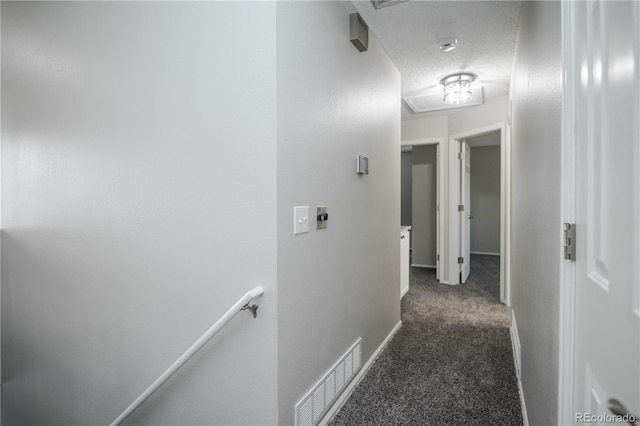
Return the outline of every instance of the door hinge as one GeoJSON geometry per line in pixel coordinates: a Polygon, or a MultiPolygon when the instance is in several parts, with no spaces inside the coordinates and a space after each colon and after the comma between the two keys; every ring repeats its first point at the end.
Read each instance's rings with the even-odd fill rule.
{"type": "Polygon", "coordinates": [[[464,264],[464,257],[458,257],[458,264],[464,264]]]}
{"type": "Polygon", "coordinates": [[[564,259],[566,260],[575,261],[576,253],[576,235],[575,224],[564,223],[564,259]]]}
{"type": "Polygon", "coordinates": [[[463,204],[459,204],[458,207],[458,211],[460,212],[464,212],[465,208],[464,210],[464,206],[463,204]]]}
{"type": "Polygon", "coordinates": [[[441,260],[440,259],[439,253],[437,256],[437,261],[441,260]]]}
{"type": "Polygon", "coordinates": [[[459,160],[463,160],[464,158],[464,154],[461,152],[458,153],[458,158],[459,160]]]}

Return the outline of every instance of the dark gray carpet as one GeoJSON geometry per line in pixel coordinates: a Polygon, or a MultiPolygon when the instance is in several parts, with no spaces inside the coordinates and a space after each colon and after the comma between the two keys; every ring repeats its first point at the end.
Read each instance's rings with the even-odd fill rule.
{"type": "Polygon", "coordinates": [[[410,289],[402,301],[402,327],[376,361],[342,408],[331,421],[332,425],[523,425],[508,326],[508,309],[499,302],[499,256],[472,255],[472,272],[466,284],[459,286],[440,285],[435,278],[435,271],[430,269],[411,268],[410,289]]]}

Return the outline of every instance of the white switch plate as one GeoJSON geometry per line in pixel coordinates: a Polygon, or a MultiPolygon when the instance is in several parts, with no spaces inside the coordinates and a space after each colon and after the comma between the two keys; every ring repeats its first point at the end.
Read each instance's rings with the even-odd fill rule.
{"type": "Polygon", "coordinates": [[[309,233],[309,206],[294,206],[294,235],[304,233],[309,233]]]}

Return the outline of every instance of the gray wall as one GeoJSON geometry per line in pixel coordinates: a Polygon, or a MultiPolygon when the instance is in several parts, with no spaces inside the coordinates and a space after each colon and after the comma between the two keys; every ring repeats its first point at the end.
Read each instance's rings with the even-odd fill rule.
{"type": "Polygon", "coordinates": [[[239,297],[255,285],[265,286],[257,321],[242,313],[129,420],[134,424],[292,424],[295,403],[358,337],[362,337],[362,363],[366,362],[400,320],[399,285],[400,163],[400,75],[374,37],[366,54],[358,52],[348,40],[349,5],[336,2],[213,3],[2,3],[2,187],[3,205],[2,276],[3,424],[108,424],[239,297]],[[291,228],[294,205],[329,206],[329,228],[293,237],[291,228]],[[371,167],[368,177],[355,174],[356,154],[368,155],[371,167]],[[246,99],[257,113],[247,116],[246,99]]]}
{"type": "Polygon", "coordinates": [[[265,286],[257,321],[242,313],[129,420],[133,424],[292,424],[295,403],[358,337],[362,337],[362,364],[367,361],[399,321],[400,127],[400,75],[380,45],[373,38],[365,55],[348,42],[348,18],[352,5],[335,2],[217,3],[2,3],[2,187],[3,205],[2,276],[3,420],[5,424],[107,424],[240,296],[255,285],[265,286]],[[328,206],[331,220],[327,229],[293,237],[291,224],[294,205],[328,206]],[[370,157],[371,173],[364,177],[354,173],[357,153],[370,157]],[[259,114],[247,115],[247,98],[259,114]]]}
{"type": "MultiPolygon", "coordinates": [[[[500,145],[471,148],[471,175],[470,212],[473,217],[471,224],[471,252],[476,252],[500,254],[500,145]]],[[[497,137],[499,142],[500,135],[498,132],[497,137]]]]}
{"type": "Polygon", "coordinates": [[[437,145],[426,145],[413,147],[412,164],[412,227],[411,231],[412,249],[412,264],[426,266],[435,266],[437,251],[437,230],[436,226],[437,202],[437,145]]]}
{"type": "Polygon", "coordinates": [[[411,226],[412,220],[412,151],[401,152],[401,225],[406,226],[411,226]]]}
{"type": "Polygon", "coordinates": [[[480,106],[469,108],[462,108],[457,112],[451,113],[448,118],[448,128],[449,134],[453,136],[475,130],[485,128],[490,125],[498,124],[507,120],[508,106],[508,96],[502,96],[494,99],[480,106]]]}
{"type": "Polygon", "coordinates": [[[2,360],[2,424],[108,424],[245,292],[258,284],[265,287],[257,321],[243,312],[129,420],[133,424],[277,424],[276,229],[275,3],[7,3],[2,2],[2,360]],[[247,98],[256,112],[247,126],[247,98]]]}
{"type": "Polygon", "coordinates": [[[369,51],[361,54],[349,41],[349,12],[344,4],[333,2],[277,2],[278,212],[278,337],[279,359],[278,366],[279,424],[292,424],[294,420],[294,405],[358,338],[362,336],[362,364],[367,361],[400,319],[399,285],[400,225],[400,75],[375,37],[369,37],[369,51]],[[294,236],[292,232],[292,212],[295,205],[328,206],[329,220],[327,229],[294,236]],[[355,159],[358,153],[369,157],[370,173],[362,176],[355,173],[355,159]]]}
{"type": "Polygon", "coordinates": [[[448,165],[450,153],[450,135],[457,135],[470,132],[490,126],[507,122],[507,117],[509,100],[506,95],[487,102],[483,105],[471,108],[464,108],[457,112],[441,116],[429,116],[402,121],[402,144],[413,145],[412,141],[423,139],[441,139],[440,154],[444,164],[440,174],[442,181],[443,193],[440,207],[442,232],[444,236],[442,243],[440,281],[447,283],[457,282],[459,276],[458,251],[458,244],[449,244],[449,241],[459,241],[458,224],[449,224],[449,217],[451,212],[457,210],[458,200],[454,197],[450,197],[449,194],[457,194],[458,190],[450,185],[451,174],[448,165]]]}
{"type": "Polygon", "coordinates": [[[561,19],[560,2],[524,2],[512,81],[513,118],[512,141],[512,274],[511,301],[517,323],[522,349],[522,382],[530,423],[534,425],[557,424],[558,373],[559,303],[561,248],[560,182],[561,178],[561,45],[561,19]]]}

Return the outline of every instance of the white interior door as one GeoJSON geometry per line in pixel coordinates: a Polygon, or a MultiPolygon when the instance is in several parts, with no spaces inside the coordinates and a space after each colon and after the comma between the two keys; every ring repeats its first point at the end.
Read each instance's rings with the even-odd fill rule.
{"type": "MultiPolygon", "coordinates": [[[[604,415],[611,414],[606,403],[613,398],[619,400],[633,414],[640,415],[640,256],[638,245],[640,240],[640,181],[639,177],[640,127],[640,3],[632,1],[626,2],[591,1],[572,2],[571,9],[575,27],[571,43],[576,53],[571,65],[576,81],[569,89],[574,91],[576,162],[576,248],[574,383],[573,402],[576,415],[574,422],[581,423],[577,417],[585,413],[604,415]]],[[[602,418],[598,424],[612,424],[611,419],[602,418]]]]}
{"type": "Polygon", "coordinates": [[[461,204],[464,206],[461,212],[461,256],[463,259],[461,266],[461,283],[465,283],[470,273],[470,223],[470,148],[467,142],[461,141],[461,148],[461,204]]]}

